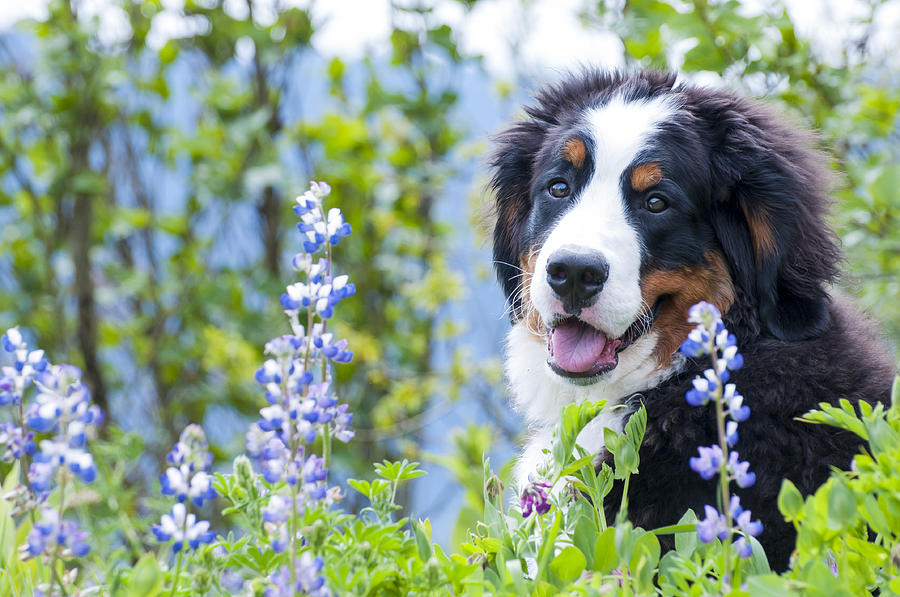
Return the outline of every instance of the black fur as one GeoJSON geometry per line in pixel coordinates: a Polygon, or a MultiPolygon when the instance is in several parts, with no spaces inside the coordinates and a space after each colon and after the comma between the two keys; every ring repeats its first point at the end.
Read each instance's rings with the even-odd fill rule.
{"type": "MultiPolygon", "coordinates": [[[[831,467],[847,469],[853,456],[862,448],[862,441],[857,435],[826,426],[803,423],[794,420],[824,402],[835,402],[839,399],[887,403],[894,369],[866,320],[837,300],[830,305],[830,322],[825,332],[815,339],[788,342],[770,337],[738,339],[745,365],[730,378],[751,408],[751,416],[740,425],[737,449],[756,475],[756,483],[747,489],[735,489],[743,505],[762,521],[764,529],[759,538],[774,569],[786,570],[795,539],[793,526],[785,522],[777,507],[777,497],[783,478],[790,479],[804,495],[808,495],[827,479],[831,467]]],[[[704,504],[716,504],[716,480],[704,481],[689,468],[689,459],[697,454],[697,446],[717,443],[713,407],[691,407],[683,398],[693,378],[710,365],[705,361],[692,363],[682,373],[657,388],[642,393],[648,416],[645,438],[640,451],[640,473],[630,480],[629,517],[635,525],[650,529],[676,522],[689,507],[702,516],[704,504]]],[[[621,495],[621,485],[616,485],[607,500],[607,513],[612,521],[621,495]]],[[[667,548],[673,546],[671,537],[659,537],[667,548]]]]}
{"type": "MultiPolygon", "coordinates": [[[[586,109],[601,105],[618,93],[631,101],[671,93],[683,107],[647,148],[647,156],[662,163],[669,182],[668,196],[680,206],[664,219],[631,212],[632,223],[640,230],[646,246],[643,265],[663,270],[699,263],[710,248],[724,253],[735,290],[735,301],[725,315],[725,323],[736,336],[746,365],[731,377],[753,413],[740,427],[738,450],[758,477],[755,486],[738,491],[742,501],[766,526],[760,538],[775,569],[786,569],[794,538],[793,528],[784,522],[775,503],[782,479],[789,478],[807,495],[827,478],[830,466],[846,468],[862,442],[856,435],[794,420],[820,403],[841,399],[887,403],[894,370],[890,357],[869,325],[852,307],[832,298],[828,289],[837,275],[841,253],[825,218],[829,204],[827,159],[810,148],[810,137],[782,124],[768,109],[729,92],[675,85],[674,75],[649,72],[630,74],[585,71],[537,93],[537,105],[526,108],[527,117],[497,137],[492,166],[498,219],[493,238],[497,273],[517,316],[518,263],[554,218],[556,207],[541,194],[547,172],[557,167],[550,158],[567,138],[578,133],[578,118],[586,109]],[[755,248],[749,218],[766,223],[770,251],[755,248]]],[[[690,407],[683,398],[693,378],[709,365],[705,362],[691,362],[679,375],[642,394],[649,415],[639,474],[631,480],[629,515],[634,523],[649,529],[675,523],[688,507],[702,513],[703,505],[715,503],[714,483],[702,481],[688,466],[698,447],[715,443],[713,408],[690,407]]],[[[625,201],[643,202],[643,196],[629,187],[625,171],[622,184],[625,201]]],[[[618,505],[618,485],[606,503],[618,505]]]]}

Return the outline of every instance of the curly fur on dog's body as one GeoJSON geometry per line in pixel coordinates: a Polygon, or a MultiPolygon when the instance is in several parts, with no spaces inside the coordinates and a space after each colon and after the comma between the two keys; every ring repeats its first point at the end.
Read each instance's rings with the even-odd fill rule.
{"type": "MultiPolygon", "coordinates": [[[[764,107],[725,91],[675,85],[674,76],[655,73],[622,74],[587,71],[537,93],[537,105],[526,108],[527,117],[499,136],[493,162],[497,215],[493,249],[498,275],[514,310],[507,369],[516,406],[525,413],[532,431],[518,475],[522,480],[547,442],[560,407],[575,400],[604,398],[611,404],[634,404],[636,392],[649,412],[639,474],[631,480],[629,516],[646,529],[675,523],[687,509],[715,503],[715,481],[702,481],[688,466],[698,447],[717,441],[712,407],[689,407],[683,395],[709,362],[683,358],[675,351],[691,326],[685,323],[688,307],[699,300],[713,301],[723,312],[726,326],[736,335],[746,365],[731,377],[753,413],[741,426],[736,448],[758,476],[754,487],[738,490],[743,502],[766,527],[760,538],[774,567],[786,568],[793,543],[793,530],[778,513],[776,500],[782,479],[789,478],[806,495],[826,479],[831,466],[846,468],[862,441],[853,434],[794,420],[821,402],[887,401],[894,368],[877,335],[850,304],[829,294],[841,254],[825,218],[828,204],[826,159],[812,150],[807,136],[784,125],[764,107]],[[544,271],[555,250],[583,245],[609,255],[609,277],[595,301],[573,310],[550,290],[544,271]],[[577,318],[577,324],[623,346],[612,364],[593,373],[570,372],[553,361],[551,331],[577,318]],[[651,214],[646,206],[656,192],[667,200],[665,211],[651,214]],[[564,200],[548,196],[548,183],[565,184],[564,200]],[[649,331],[638,325],[652,314],[649,331]]],[[[608,415],[581,435],[580,442],[606,458],[600,426],[621,427],[623,416],[608,415]]],[[[619,504],[617,485],[607,503],[619,504]]]]}

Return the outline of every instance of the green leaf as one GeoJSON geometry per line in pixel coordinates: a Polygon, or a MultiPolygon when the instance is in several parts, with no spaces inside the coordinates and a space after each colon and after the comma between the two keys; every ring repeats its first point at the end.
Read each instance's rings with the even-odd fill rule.
{"type": "Polygon", "coordinates": [[[129,594],[139,597],[153,597],[158,594],[162,587],[164,576],[160,569],[154,554],[146,553],[138,562],[135,566],[131,576],[129,587],[129,594]]]}
{"type": "Polygon", "coordinates": [[[746,562],[745,574],[749,575],[759,575],[772,573],[772,571],[763,547],[755,537],[747,537],[752,549],[751,557],[746,562]]]}
{"type": "Polygon", "coordinates": [[[592,567],[593,565],[596,542],[597,528],[592,516],[583,515],[578,517],[574,525],[572,539],[573,542],[586,558],[586,567],[592,567]]]}
{"type": "MultiPolygon", "coordinates": [[[[696,532],[690,533],[675,533],[675,546],[677,553],[685,557],[690,557],[696,549],[698,544],[698,538],[696,532]]],[[[693,524],[696,528],[697,519],[696,515],[690,508],[681,518],[677,524],[679,526],[693,524]]]]}
{"type": "Polygon", "coordinates": [[[783,597],[791,593],[789,581],[775,574],[767,574],[765,575],[750,576],[746,582],[748,592],[755,597],[783,597]]]}
{"type": "Polygon", "coordinates": [[[598,536],[595,546],[594,555],[593,570],[602,574],[606,573],[617,567],[619,560],[615,546],[615,527],[609,527],[598,536]]]}
{"type": "Polygon", "coordinates": [[[804,501],[802,496],[794,484],[789,479],[784,479],[778,495],[777,501],[779,509],[782,513],[787,521],[797,520],[802,512],[804,501]]]}
{"type": "Polygon", "coordinates": [[[411,462],[404,458],[401,462],[391,462],[386,460],[381,463],[375,463],[374,467],[378,475],[389,481],[397,481],[410,480],[425,475],[425,471],[418,469],[419,462],[411,462]]]}
{"type": "Polygon", "coordinates": [[[371,484],[367,481],[363,480],[352,479],[348,479],[348,484],[354,489],[366,497],[369,497],[370,495],[371,484]]]}
{"type": "Polygon", "coordinates": [[[549,563],[550,572],[564,585],[570,583],[577,579],[585,569],[587,562],[585,557],[579,549],[573,546],[567,546],[549,563]]]}
{"type": "Polygon", "coordinates": [[[661,550],[659,541],[655,534],[647,532],[642,534],[635,540],[633,548],[633,553],[630,565],[632,569],[636,569],[641,561],[644,560],[650,568],[655,568],[660,558],[661,550]]]}
{"type": "Polygon", "coordinates": [[[870,493],[863,497],[861,512],[864,518],[871,528],[877,533],[887,537],[892,536],[891,528],[885,515],[878,503],[874,495],[870,493]]]}
{"type": "Polygon", "coordinates": [[[556,509],[551,526],[545,532],[542,538],[537,558],[539,578],[546,577],[546,573],[548,569],[548,563],[555,550],[555,541],[560,532],[563,518],[560,511],[556,509]]]}
{"type": "Polygon", "coordinates": [[[432,536],[430,520],[427,519],[423,520],[411,521],[415,537],[417,549],[419,557],[423,562],[427,561],[433,554],[431,539],[432,536]]]}
{"type": "Polygon", "coordinates": [[[883,417],[879,416],[867,422],[866,427],[869,438],[870,446],[874,454],[893,451],[900,443],[900,436],[883,417]]]}
{"type": "Polygon", "coordinates": [[[832,483],[828,497],[828,527],[833,530],[840,530],[854,524],[857,518],[857,504],[856,497],[853,492],[846,484],[843,480],[838,477],[833,477],[834,482],[832,483]]]}
{"type": "Polygon", "coordinates": [[[636,474],[638,471],[639,459],[638,452],[630,441],[624,441],[620,444],[618,452],[614,455],[615,467],[615,479],[623,479],[630,474],[636,474]]]}
{"type": "Polygon", "coordinates": [[[645,408],[642,403],[640,408],[630,416],[625,426],[624,432],[636,450],[639,450],[641,444],[645,433],[647,420],[647,413],[645,408]]]}
{"type": "Polygon", "coordinates": [[[572,462],[567,466],[560,472],[560,476],[563,477],[570,475],[580,470],[586,465],[591,464],[594,458],[594,455],[587,455],[576,460],[572,462]]]}
{"type": "Polygon", "coordinates": [[[604,445],[607,450],[614,455],[618,452],[620,444],[622,440],[619,434],[613,430],[607,427],[603,427],[604,445]]]}

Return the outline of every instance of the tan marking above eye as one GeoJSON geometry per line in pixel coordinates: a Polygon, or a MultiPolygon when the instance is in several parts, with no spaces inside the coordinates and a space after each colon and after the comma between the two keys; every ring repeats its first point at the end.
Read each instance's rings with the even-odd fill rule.
{"type": "Polygon", "coordinates": [[[662,171],[659,164],[654,162],[648,162],[636,166],[633,170],[631,176],[631,185],[637,191],[643,191],[660,182],[663,176],[662,171]]]}
{"type": "Polygon", "coordinates": [[[586,148],[584,142],[575,136],[566,142],[563,149],[563,157],[577,168],[579,168],[583,166],[586,156],[586,148]]]}

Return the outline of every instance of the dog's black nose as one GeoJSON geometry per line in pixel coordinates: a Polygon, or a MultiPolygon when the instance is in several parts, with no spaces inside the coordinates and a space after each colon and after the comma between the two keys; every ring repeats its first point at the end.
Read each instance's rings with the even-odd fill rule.
{"type": "Polygon", "coordinates": [[[563,247],[554,252],[549,258],[546,270],[548,283],[555,294],[562,302],[566,312],[575,315],[583,308],[592,304],[603,287],[609,275],[609,264],[603,254],[594,250],[563,247]]]}

